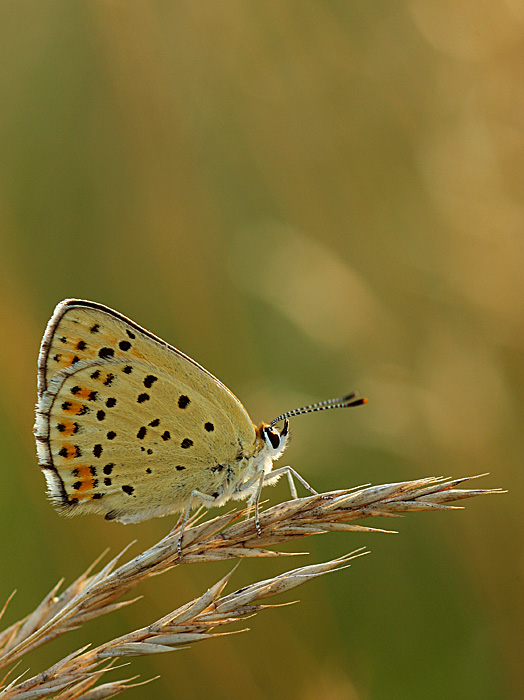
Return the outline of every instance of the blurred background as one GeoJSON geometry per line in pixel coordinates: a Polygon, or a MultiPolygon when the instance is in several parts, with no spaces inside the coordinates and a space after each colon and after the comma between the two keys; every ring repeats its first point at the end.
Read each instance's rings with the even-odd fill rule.
{"type": "MultiPolygon", "coordinates": [[[[345,570],[308,584],[280,601],[301,598],[297,605],[263,613],[248,622],[251,631],[152,659],[137,660],[117,677],[162,675],[155,683],[127,692],[127,697],[370,700],[450,697],[511,700],[524,697],[523,488],[524,352],[524,8],[517,0],[494,3],[462,0],[353,1],[75,0],[7,1],[0,4],[0,380],[2,601],[17,588],[6,622],[25,616],[63,575],[71,583],[107,545],[114,554],[134,538],[133,555],[167,533],[175,517],[127,527],[94,517],[60,519],[47,501],[32,437],[37,355],[41,336],[56,303],[66,297],[91,298],[121,311],[196,359],[235,391],[256,423],[301,404],[357,390],[370,399],[366,408],[304,416],[292,422],[294,438],[285,458],[320,491],[436,475],[462,476],[491,472],[473,486],[508,488],[508,495],[465,501],[465,511],[413,514],[400,521],[371,521],[371,525],[399,529],[397,536],[336,533],[295,543],[290,549],[312,553],[293,560],[292,566],[326,560],[365,545],[373,552],[345,570]]],[[[28,657],[34,673],[89,641],[95,643],[147,624],[204,591],[233,566],[226,563],[180,567],[138,589],[144,599],[116,615],[98,620],[28,657]]],[[[289,561],[243,561],[228,590],[284,571],[289,561]]],[[[290,497],[284,482],[263,494],[272,504],[290,497]]]]}

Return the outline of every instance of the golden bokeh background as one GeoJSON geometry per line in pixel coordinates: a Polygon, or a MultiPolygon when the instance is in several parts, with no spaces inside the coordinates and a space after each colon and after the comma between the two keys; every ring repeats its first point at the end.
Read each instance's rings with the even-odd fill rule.
{"type": "MultiPolygon", "coordinates": [[[[154,683],[128,692],[128,697],[368,700],[407,698],[516,699],[524,696],[523,486],[524,360],[524,8],[518,1],[412,0],[407,2],[207,0],[9,0],[0,5],[0,292],[0,391],[2,567],[0,599],[18,589],[6,617],[8,623],[28,613],[63,575],[69,583],[108,545],[114,554],[135,537],[134,554],[168,532],[174,517],[126,527],[94,517],[61,520],[47,502],[32,439],[37,354],[41,335],[56,303],[66,297],[88,298],[110,305],[182,349],[223,380],[241,399],[256,423],[300,404],[357,389],[370,399],[367,407],[296,418],[286,459],[320,490],[443,474],[455,477],[490,472],[477,486],[508,488],[507,495],[467,501],[462,512],[412,514],[402,520],[370,523],[400,530],[397,536],[334,533],[294,544],[312,556],[293,559],[292,566],[325,560],[366,544],[373,553],[351,567],[297,590],[298,605],[261,613],[249,622],[250,631],[151,659],[138,660],[112,677],[162,675],[154,683]]],[[[144,599],[116,615],[105,617],[29,656],[31,672],[39,671],[74,649],[147,624],[205,590],[233,566],[226,563],[180,567],[138,589],[144,599]]],[[[284,571],[289,560],[242,562],[228,590],[284,571]]],[[[289,497],[285,483],[264,494],[273,503],[289,497]]]]}

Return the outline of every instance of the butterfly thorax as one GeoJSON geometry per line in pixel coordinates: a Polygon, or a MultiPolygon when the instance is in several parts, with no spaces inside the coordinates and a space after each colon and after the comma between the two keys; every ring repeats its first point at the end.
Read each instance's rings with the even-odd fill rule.
{"type": "MultiPolygon", "coordinates": [[[[289,438],[289,434],[287,424],[284,430],[280,433],[269,425],[263,422],[257,427],[255,427],[255,439],[254,448],[251,456],[247,458],[243,471],[242,479],[240,480],[234,493],[232,498],[245,498],[255,491],[261,478],[267,475],[271,472],[273,464],[282,454],[286,448],[289,438]]],[[[266,484],[271,482],[266,479],[266,484]]]]}
{"type": "Polygon", "coordinates": [[[232,484],[232,490],[227,489],[228,494],[224,502],[229,498],[240,499],[247,498],[256,491],[261,479],[270,472],[273,467],[273,462],[281,456],[287,446],[288,434],[281,438],[279,433],[264,422],[255,428],[255,441],[251,450],[242,455],[241,465],[237,472],[237,477],[232,484]]]}

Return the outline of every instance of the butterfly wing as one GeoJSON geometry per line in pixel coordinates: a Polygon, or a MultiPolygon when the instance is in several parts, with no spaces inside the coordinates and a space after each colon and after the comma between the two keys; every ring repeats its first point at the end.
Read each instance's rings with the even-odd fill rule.
{"type": "Polygon", "coordinates": [[[222,383],[190,358],[118,313],[94,302],[67,300],[58,305],[45,333],[39,357],[39,396],[35,431],[40,464],[45,474],[50,495],[55,505],[66,512],[102,512],[108,517],[130,522],[182,510],[194,489],[212,495],[223,491],[255,449],[255,429],[244,407],[222,383]]]}

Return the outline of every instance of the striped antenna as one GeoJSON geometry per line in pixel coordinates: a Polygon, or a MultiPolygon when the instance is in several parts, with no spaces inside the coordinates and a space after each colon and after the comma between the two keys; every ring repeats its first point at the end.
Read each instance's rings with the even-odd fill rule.
{"type": "Polygon", "coordinates": [[[365,398],[358,398],[358,393],[354,392],[342,397],[330,399],[318,402],[299,408],[286,412],[277,417],[270,423],[270,427],[272,427],[277,423],[290,417],[302,414],[336,408],[354,407],[365,404],[369,401],[365,398]]]}

